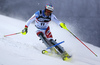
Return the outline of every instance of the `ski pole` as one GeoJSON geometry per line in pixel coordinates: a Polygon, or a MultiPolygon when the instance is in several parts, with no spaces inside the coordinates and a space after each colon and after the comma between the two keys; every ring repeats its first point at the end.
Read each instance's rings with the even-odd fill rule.
{"type": "Polygon", "coordinates": [[[65,29],[69,32],[78,40],[87,48],[89,49],[87,50],[90,50],[97,58],[97,55],[87,46],[76,36],[70,31],[68,30],[66,25],[64,23],[60,23],[60,26],[65,29]]]}
{"type": "Polygon", "coordinates": [[[66,28],[67,31],[69,32],[78,40],[87,48],[89,49],[87,50],[90,50],[97,58],[97,55],[87,46],[76,36],[70,31],[66,28]]]}
{"type": "Polygon", "coordinates": [[[7,35],[4,35],[4,37],[15,35],[22,33],[20,32],[16,33],[10,34],[7,35]]]}

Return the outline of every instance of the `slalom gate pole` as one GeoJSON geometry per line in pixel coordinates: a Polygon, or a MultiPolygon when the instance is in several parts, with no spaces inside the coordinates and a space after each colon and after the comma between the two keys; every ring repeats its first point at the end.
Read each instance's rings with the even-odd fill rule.
{"type": "Polygon", "coordinates": [[[47,50],[60,44],[64,43],[64,41],[61,42],[56,44],[50,47],[46,48],[46,50],[47,50]]]}
{"type": "Polygon", "coordinates": [[[4,35],[4,37],[15,35],[22,33],[20,32],[16,33],[10,34],[7,35],[4,35]]]}
{"type": "Polygon", "coordinates": [[[77,37],[70,31],[66,28],[67,31],[69,32],[78,40],[89,50],[97,57],[97,55],[87,46],[77,37]]]}

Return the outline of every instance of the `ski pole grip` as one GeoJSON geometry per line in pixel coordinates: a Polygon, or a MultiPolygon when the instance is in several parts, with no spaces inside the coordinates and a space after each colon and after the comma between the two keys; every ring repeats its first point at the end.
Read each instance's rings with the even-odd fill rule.
{"type": "Polygon", "coordinates": [[[64,29],[68,30],[66,25],[64,23],[60,23],[60,26],[64,29]]]}

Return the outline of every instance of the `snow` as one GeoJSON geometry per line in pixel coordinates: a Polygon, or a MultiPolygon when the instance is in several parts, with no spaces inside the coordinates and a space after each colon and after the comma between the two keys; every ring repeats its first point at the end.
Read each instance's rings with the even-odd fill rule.
{"type": "Polygon", "coordinates": [[[26,22],[22,21],[8,17],[1,15],[0,16],[0,65],[99,65],[100,63],[100,48],[92,45],[88,43],[84,42],[86,45],[98,55],[98,57],[97,57],[94,55],[84,46],[75,38],[67,31],[61,28],[54,23],[52,21],[50,24],[51,31],[54,38],[55,39],[57,39],[57,42],[65,41],[65,43],[61,44],[68,53],[73,56],[71,61],[65,62],[67,61],[63,61],[60,57],[52,57],[45,55],[44,55],[40,52],[45,49],[46,49],[46,46],[41,42],[43,41],[39,41],[39,37],[37,37],[36,32],[35,34],[36,29],[33,23],[31,24],[30,25],[28,29],[29,30],[27,35],[23,35],[21,34],[5,37],[4,36],[4,35],[9,34],[20,32],[24,27],[25,23],[26,22]]]}

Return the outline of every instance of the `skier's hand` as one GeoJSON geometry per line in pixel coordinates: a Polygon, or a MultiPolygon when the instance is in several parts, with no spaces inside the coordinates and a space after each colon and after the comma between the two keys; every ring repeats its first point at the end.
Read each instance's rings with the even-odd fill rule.
{"type": "Polygon", "coordinates": [[[66,25],[64,24],[66,23],[60,23],[60,27],[64,29],[68,30],[66,25]]]}
{"type": "Polygon", "coordinates": [[[28,28],[25,27],[22,31],[21,33],[24,35],[26,35],[28,31],[28,28]]]}

